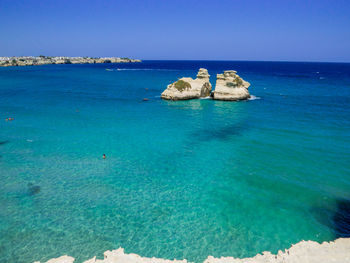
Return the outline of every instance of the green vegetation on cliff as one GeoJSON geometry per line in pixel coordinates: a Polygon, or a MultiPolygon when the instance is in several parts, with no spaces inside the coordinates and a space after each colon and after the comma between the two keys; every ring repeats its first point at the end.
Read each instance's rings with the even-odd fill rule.
{"type": "Polygon", "coordinates": [[[190,89],[191,87],[190,83],[186,82],[182,80],[178,80],[175,84],[174,86],[177,90],[181,92],[187,89],[190,89]]]}

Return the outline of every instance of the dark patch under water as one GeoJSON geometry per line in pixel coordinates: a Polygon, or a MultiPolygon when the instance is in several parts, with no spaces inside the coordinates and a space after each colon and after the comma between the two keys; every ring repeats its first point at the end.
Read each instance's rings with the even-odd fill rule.
{"type": "Polygon", "coordinates": [[[321,224],[326,226],[332,230],[335,238],[346,237],[350,237],[350,200],[346,199],[336,199],[334,204],[332,201],[332,204],[326,203],[321,204],[317,207],[313,207],[311,210],[316,220],[321,224]]]}
{"type": "Polygon", "coordinates": [[[29,183],[28,186],[28,192],[30,196],[31,194],[31,196],[39,193],[41,189],[40,186],[36,185],[34,185],[31,183],[29,183]]]}
{"type": "Polygon", "coordinates": [[[336,211],[333,217],[334,229],[334,230],[336,237],[350,237],[350,200],[347,200],[343,199],[341,200],[337,200],[336,203],[336,211]]]}
{"type": "Polygon", "coordinates": [[[246,126],[246,124],[240,123],[234,123],[236,124],[228,125],[223,127],[217,128],[207,129],[203,129],[195,132],[191,134],[191,137],[193,137],[200,141],[222,140],[228,140],[233,136],[239,136],[243,134],[249,127],[246,126]]]}

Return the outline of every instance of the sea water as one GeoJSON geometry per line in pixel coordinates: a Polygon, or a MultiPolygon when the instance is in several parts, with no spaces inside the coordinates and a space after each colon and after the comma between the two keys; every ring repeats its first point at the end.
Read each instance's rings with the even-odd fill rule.
{"type": "Polygon", "coordinates": [[[127,253],[136,253],[142,256],[183,259],[200,262],[209,255],[219,256],[249,257],[267,250],[274,253],[302,240],[327,241],[350,234],[350,73],[350,64],[318,63],[197,61],[146,61],[132,64],[58,65],[0,68],[0,262],[24,262],[43,261],[66,254],[75,257],[79,263],[96,255],[102,259],[104,251],[123,247],[127,253]],[[160,95],[167,85],[184,76],[195,77],[200,66],[208,69],[213,88],[217,74],[227,70],[236,70],[240,76],[251,83],[252,100],[237,102],[214,101],[209,99],[181,101],[162,101],[160,95]]]}

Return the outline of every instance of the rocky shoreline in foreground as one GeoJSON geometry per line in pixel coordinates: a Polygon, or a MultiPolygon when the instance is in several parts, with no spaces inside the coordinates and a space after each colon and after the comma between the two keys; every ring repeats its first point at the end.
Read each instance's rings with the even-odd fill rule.
{"type": "MultiPolygon", "coordinates": [[[[322,244],[312,241],[302,241],[294,245],[290,248],[284,251],[280,251],[275,255],[270,252],[263,252],[262,254],[258,254],[254,257],[241,259],[230,257],[215,258],[210,256],[202,263],[328,263],[332,262],[341,263],[350,263],[350,238],[340,238],[332,242],[323,242],[322,244]]],[[[100,260],[95,257],[83,262],[86,263],[181,263],[191,263],[186,260],[171,260],[156,258],[150,258],[142,257],[136,254],[128,254],[124,253],[124,249],[120,248],[112,251],[106,251],[104,254],[104,259],[100,260]]],[[[75,259],[72,257],[66,255],[58,258],[51,259],[45,263],[73,263],[75,259]]],[[[41,262],[33,262],[37,263],[41,262]]]]}
{"type": "Polygon", "coordinates": [[[10,57],[0,57],[0,67],[17,66],[34,66],[38,65],[57,64],[87,64],[108,63],[130,63],[141,62],[141,60],[137,59],[124,58],[114,57],[59,57],[41,56],[43,55],[35,57],[35,56],[10,57]]]}

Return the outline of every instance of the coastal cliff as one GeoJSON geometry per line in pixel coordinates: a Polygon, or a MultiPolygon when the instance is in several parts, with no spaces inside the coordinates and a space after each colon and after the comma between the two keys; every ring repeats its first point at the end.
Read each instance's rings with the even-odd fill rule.
{"type": "Polygon", "coordinates": [[[207,70],[208,69],[200,68],[196,79],[194,79],[187,77],[182,78],[175,82],[168,85],[166,91],[165,89],[161,95],[161,99],[172,100],[182,100],[195,99],[203,97],[207,97],[210,95],[212,87],[209,81],[210,76],[207,70]]]}
{"type": "Polygon", "coordinates": [[[229,101],[244,100],[249,98],[250,96],[248,89],[251,83],[243,80],[240,76],[236,74],[237,72],[233,70],[228,70],[221,74],[217,74],[217,77],[215,89],[212,95],[214,100],[225,100],[229,101]]]}
{"type": "MultiPolygon", "coordinates": [[[[255,256],[256,257],[240,259],[231,257],[214,258],[210,256],[202,263],[328,263],[332,262],[339,263],[350,263],[350,238],[340,238],[332,242],[323,242],[322,244],[312,241],[302,241],[283,252],[281,250],[275,255],[269,252],[264,252],[255,256]]],[[[136,254],[128,254],[124,253],[124,249],[120,248],[112,251],[106,251],[104,254],[104,259],[100,260],[95,257],[84,262],[85,263],[189,263],[186,259],[182,260],[169,260],[157,258],[150,258],[142,257],[136,254]]],[[[45,263],[73,263],[75,258],[68,256],[60,256],[62,257],[51,259],[45,263]]],[[[37,263],[41,262],[33,262],[37,263]]]]}
{"type": "Polygon", "coordinates": [[[17,66],[33,66],[37,65],[56,64],[84,64],[107,63],[124,63],[137,62],[141,62],[141,60],[135,59],[124,58],[112,57],[99,58],[87,57],[58,57],[40,56],[36,57],[28,56],[26,57],[0,57],[0,67],[17,66]]]}

